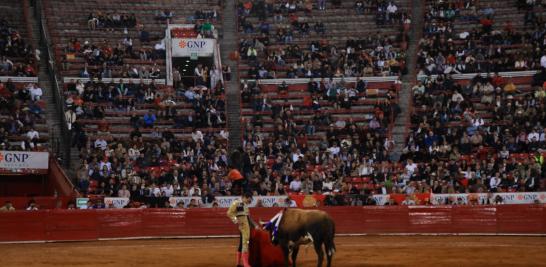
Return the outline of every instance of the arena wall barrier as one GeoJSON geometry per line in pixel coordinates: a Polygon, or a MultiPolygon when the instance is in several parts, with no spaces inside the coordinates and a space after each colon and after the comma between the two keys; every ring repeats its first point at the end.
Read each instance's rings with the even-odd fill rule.
{"type": "MultiPolygon", "coordinates": [[[[0,242],[43,241],[93,240],[124,238],[199,237],[215,237],[228,236],[237,234],[236,227],[225,217],[225,209],[107,209],[103,210],[50,210],[5,212],[0,214],[0,242]]],[[[361,235],[368,234],[521,234],[546,235],[546,213],[544,205],[499,205],[497,206],[393,206],[337,207],[321,208],[332,216],[336,223],[336,233],[361,235]]],[[[277,208],[252,208],[251,213],[254,220],[269,220],[281,209],[277,208]]]]}

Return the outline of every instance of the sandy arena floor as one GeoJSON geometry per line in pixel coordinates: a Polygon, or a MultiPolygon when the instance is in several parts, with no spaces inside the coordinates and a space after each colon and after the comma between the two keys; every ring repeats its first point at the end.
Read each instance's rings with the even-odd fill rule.
{"type": "MultiPolygon", "coordinates": [[[[546,237],[460,237],[442,236],[438,237],[426,236],[369,236],[365,237],[336,237],[337,252],[332,265],[337,267],[370,266],[497,266],[546,266],[546,237]]],[[[237,239],[171,240],[142,240],[120,241],[53,243],[47,244],[0,244],[0,267],[23,266],[27,267],[42,266],[169,266],[208,266],[213,267],[234,266],[234,253],[237,239]]],[[[316,257],[312,247],[300,249],[299,266],[316,266],[316,257]]]]}

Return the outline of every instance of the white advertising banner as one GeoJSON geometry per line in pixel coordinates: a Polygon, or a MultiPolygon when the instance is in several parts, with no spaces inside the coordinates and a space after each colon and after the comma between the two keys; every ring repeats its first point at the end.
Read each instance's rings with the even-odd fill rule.
{"type": "Polygon", "coordinates": [[[187,208],[190,203],[192,199],[194,199],[197,206],[201,207],[203,206],[202,201],[203,200],[199,197],[170,197],[169,200],[170,206],[173,207],[178,207],[176,206],[180,203],[183,203],[184,208],[187,208]]]}
{"type": "Polygon", "coordinates": [[[446,204],[448,199],[452,199],[450,200],[455,201],[461,200],[459,201],[465,204],[469,204],[469,200],[470,196],[474,196],[477,200],[478,204],[486,204],[488,199],[493,203],[496,196],[502,197],[504,204],[532,204],[536,202],[542,203],[546,203],[546,192],[518,192],[516,193],[498,193],[490,194],[486,193],[466,194],[431,194],[431,201],[433,205],[442,205],[446,204]]]}
{"type": "Polygon", "coordinates": [[[49,152],[38,152],[16,151],[0,151],[0,172],[7,173],[22,173],[43,172],[47,173],[49,160],[49,152]]]}
{"type": "MultiPolygon", "coordinates": [[[[285,201],[287,197],[288,196],[254,196],[252,201],[250,205],[250,207],[257,207],[255,206],[264,207],[281,207],[285,205],[285,201]]],[[[223,207],[227,208],[231,205],[233,201],[234,201],[241,198],[237,197],[233,196],[235,197],[217,197],[216,199],[217,203],[218,201],[219,207],[223,207]]]]}
{"type": "Polygon", "coordinates": [[[384,205],[389,202],[390,196],[391,195],[387,195],[380,194],[376,195],[373,195],[373,199],[374,199],[377,205],[384,205]]]}
{"type": "Polygon", "coordinates": [[[216,39],[206,39],[184,38],[172,38],[172,57],[190,57],[194,56],[203,57],[209,57],[213,56],[216,43],[216,39]]]}
{"type": "MultiPolygon", "coordinates": [[[[285,201],[288,196],[255,196],[249,207],[281,207],[285,205],[285,201]]],[[[171,207],[177,207],[178,203],[183,202],[185,207],[187,207],[192,199],[195,199],[196,204],[200,207],[211,207],[212,205],[211,203],[203,204],[201,197],[170,197],[169,200],[171,207]]],[[[215,202],[218,203],[218,207],[223,208],[228,208],[235,200],[240,199],[240,197],[232,196],[222,196],[220,197],[215,197],[215,202]]]]}
{"type": "Polygon", "coordinates": [[[112,206],[116,208],[123,208],[130,202],[129,198],[111,197],[105,197],[104,200],[106,207],[110,207],[112,206]]]}

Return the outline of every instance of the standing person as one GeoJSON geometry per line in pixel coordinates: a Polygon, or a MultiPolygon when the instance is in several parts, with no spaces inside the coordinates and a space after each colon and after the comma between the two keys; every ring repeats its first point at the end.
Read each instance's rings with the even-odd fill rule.
{"type": "Polygon", "coordinates": [[[231,69],[229,65],[224,65],[223,70],[224,79],[227,81],[230,81],[231,79],[231,69]]]}
{"type": "Polygon", "coordinates": [[[252,195],[249,193],[245,193],[240,200],[235,200],[230,206],[227,212],[227,216],[231,219],[233,223],[238,225],[238,228],[240,232],[240,239],[239,246],[237,254],[237,266],[250,267],[249,262],[249,254],[248,254],[250,235],[250,223],[249,210],[248,206],[252,200],[252,195]]]}
{"type": "Polygon", "coordinates": [[[242,195],[244,191],[244,182],[245,180],[243,176],[238,169],[233,166],[231,166],[227,176],[232,182],[232,191],[233,195],[242,195]]]}
{"type": "Polygon", "coordinates": [[[173,73],[173,84],[175,89],[178,89],[181,81],[181,75],[179,70],[175,68],[174,72],[173,73]]]}
{"type": "Polygon", "coordinates": [[[220,73],[216,67],[217,66],[213,66],[213,67],[210,71],[209,78],[210,76],[210,90],[214,92],[216,88],[216,86],[221,77],[220,78],[220,73]]]}

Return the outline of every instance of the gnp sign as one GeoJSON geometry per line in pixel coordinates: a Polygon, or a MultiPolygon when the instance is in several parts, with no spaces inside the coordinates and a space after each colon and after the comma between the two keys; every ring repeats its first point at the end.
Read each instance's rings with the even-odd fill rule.
{"type": "Polygon", "coordinates": [[[49,160],[49,152],[37,152],[15,151],[0,151],[0,173],[47,173],[49,160]]]}
{"type": "Polygon", "coordinates": [[[197,54],[200,57],[208,57],[213,56],[215,43],[215,39],[198,39],[192,38],[190,39],[186,38],[182,39],[176,38],[172,38],[172,57],[189,57],[193,54],[197,54]]]}

